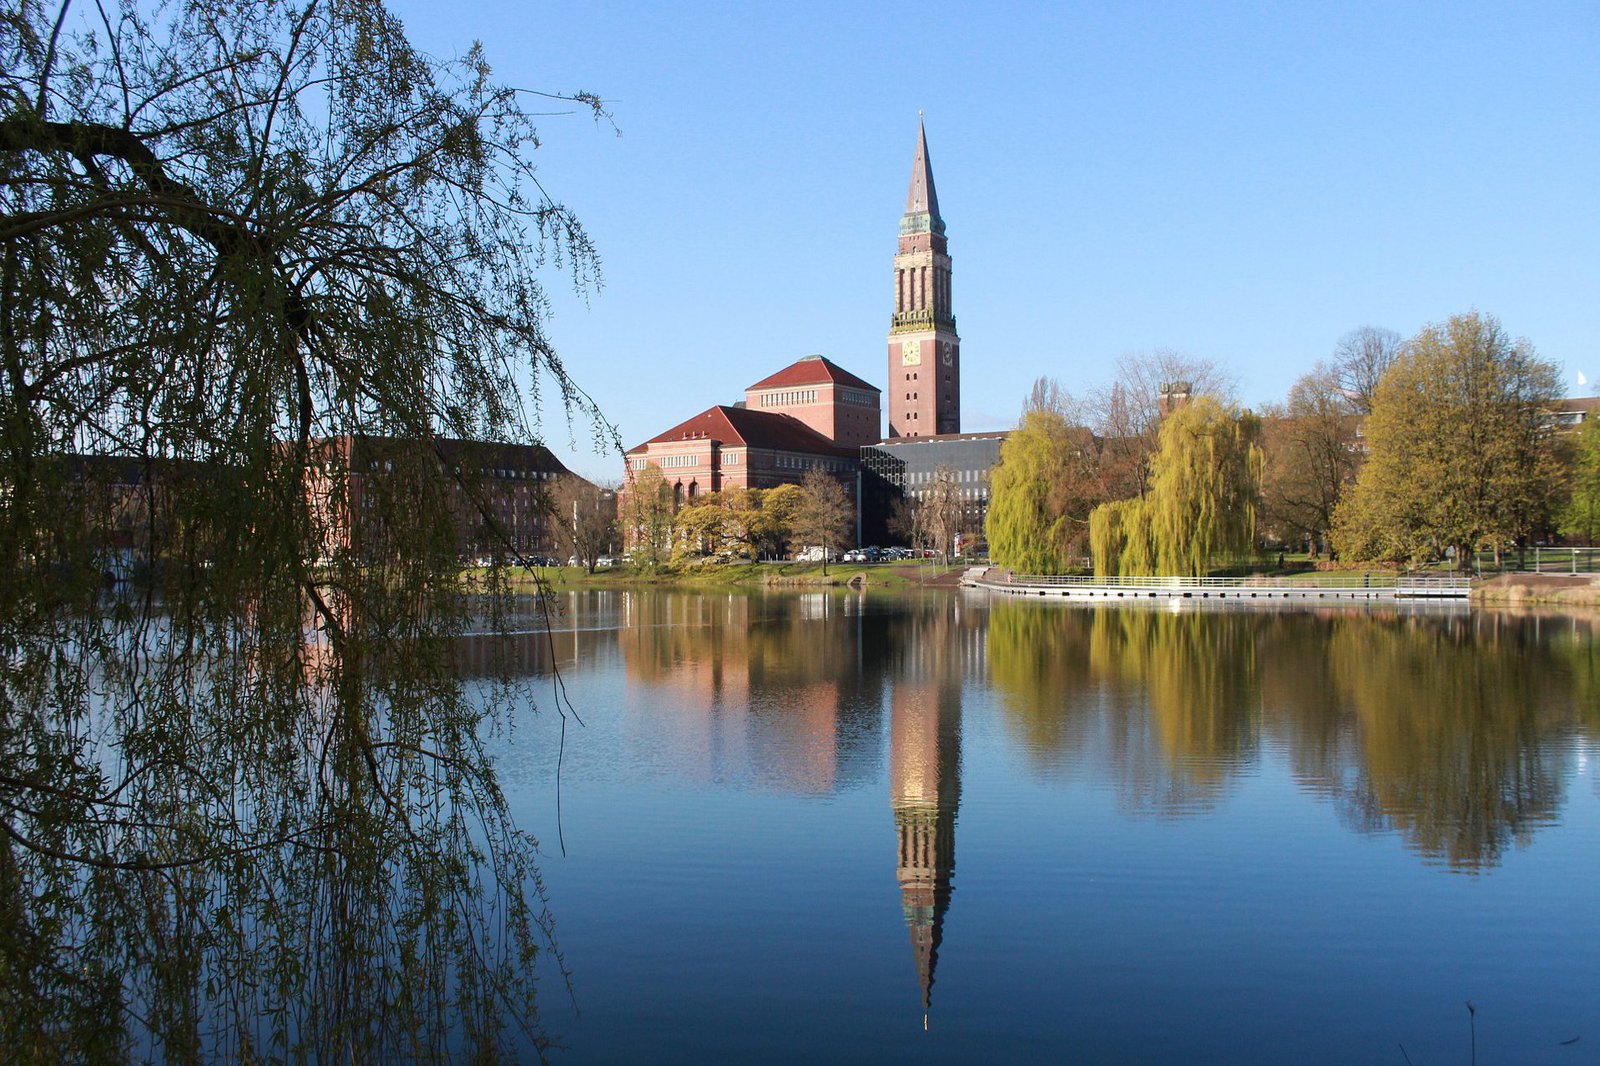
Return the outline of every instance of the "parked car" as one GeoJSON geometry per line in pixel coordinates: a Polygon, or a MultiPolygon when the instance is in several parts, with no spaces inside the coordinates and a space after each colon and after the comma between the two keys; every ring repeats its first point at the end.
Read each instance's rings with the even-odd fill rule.
{"type": "Polygon", "coordinates": [[[868,558],[864,550],[860,549],[851,549],[842,555],[842,561],[847,562],[866,562],[868,558]]]}
{"type": "Polygon", "coordinates": [[[607,555],[603,555],[597,558],[596,563],[597,568],[607,568],[614,567],[617,561],[613,556],[607,555]]]}

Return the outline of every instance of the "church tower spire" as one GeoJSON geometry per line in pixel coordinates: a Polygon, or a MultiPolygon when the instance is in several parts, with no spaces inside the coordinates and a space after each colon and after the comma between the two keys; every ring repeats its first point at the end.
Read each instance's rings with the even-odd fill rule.
{"type": "Polygon", "coordinates": [[[960,432],[959,371],[959,340],[951,307],[951,263],[927,146],[925,127],[919,116],[919,130],[895,262],[895,302],[888,342],[889,437],[893,438],[960,432]]]}
{"type": "MultiPolygon", "coordinates": [[[[918,219],[920,225],[942,235],[945,231],[943,222],[939,215],[937,197],[926,143],[925,128],[919,117],[919,132],[904,215],[908,220],[918,216],[928,216],[924,219],[918,219]]],[[[902,233],[907,228],[902,224],[902,233]]]]}

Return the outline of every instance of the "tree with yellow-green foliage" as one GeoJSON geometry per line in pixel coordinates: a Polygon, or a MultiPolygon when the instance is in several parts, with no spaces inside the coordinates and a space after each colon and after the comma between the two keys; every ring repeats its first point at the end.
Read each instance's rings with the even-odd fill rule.
{"type": "MultiPolygon", "coordinates": [[[[552,279],[589,291],[599,259],[574,214],[548,197],[535,165],[544,121],[527,88],[498,82],[483,48],[446,43],[442,60],[417,47],[382,0],[203,0],[78,3],[5,0],[0,7],[0,715],[0,1039],[7,1061],[230,1060],[498,1060],[547,1054],[536,1011],[550,930],[533,838],[517,825],[489,737],[536,698],[510,655],[489,669],[502,684],[481,684],[474,635],[508,637],[529,623],[512,598],[509,493],[490,459],[500,444],[539,444],[541,410],[595,417],[596,443],[609,452],[617,439],[555,353],[546,323],[552,279]],[[483,573],[461,567],[462,522],[496,550],[483,573]],[[111,538],[125,517],[145,517],[133,560],[111,538]],[[137,561],[136,589],[108,596],[103,574],[137,561]]],[[[577,92],[570,102],[604,120],[597,98],[577,92]]],[[[537,500],[550,485],[528,485],[515,498],[537,500]]]]}
{"type": "Polygon", "coordinates": [[[1253,548],[1263,458],[1256,444],[1260,421],[1247,413],[1237,414],[1210,396],[1200,396],[1168,415],[1161,426],[1158,451],[1152,460],[1149,485],[1143,497],[1101,505],[1091,517],[1091,542],[1097,576],[1170,575],[1205,576],[1217,562],[1245,555],[1253,548]]]}
{"type": "Polygon", "coordinates": [[[1087,552],[1089,515],[1104,496],[1097,444],[1092,434],[1082,426],[1073,425],[1062,411],[1046,406],[1030,406],[1021,425],[1002,444],[998,463],[991,475],[990,501],[985,524],[991,559],[997,564],[1029,574],[1059,574],[1071,569],[1087,552]]]}
{"type": "Polygon", "coordinates": [[[1578,436],[1569,487],[1570,495],[1563,515],[1562,532],[1568,536],[1582,538],[1591,545],[1600,539],[1600,418],[1591,417],[1587,420],[1578,436]]]}
{"type": "Polygon", "coordinates": [[[698,497],[678,511],[675,520],[676,535],[673,547],[673,560],[714,554],[724,547],[729,515],[721,493],[710,493],[698,497]]]}
{"type": "Polygon", "coordinates": [[[1559,467],[1549,443],[1548,409],[1561,392],[1555,366],[1538,358],[1527,340],[1513,340],[1493,316],[1470,312],[1428,328],[1410,340],[1379,383],[1364,430],[1369,456],[1354,486],[1335,513],[1334,545],[1346,558],[1422,562],[1444,556],[1451,548],[1460,562],[1482,545],[1497,549],[1526,537],[1554,514],[1559,467]]]}
{"type": "Polygon", "coordinates": [[[805,500],[805,492],[799,484],[785,484],[762,490],[749,490],[747,497],[748,509],[744,517],[747,539],[753,553],[756,557],[776,558],[787,549],[796,516],[805,500]]]}
{"type": "Polygon", "coordinates": [[[637,566],[653,570],[668,559],[674,537],[675,521],[672,493],[659,466],[652,462],[636,473],[631,470],[625,492],[621,520],[625,530],[625,537],[637,566]]]}

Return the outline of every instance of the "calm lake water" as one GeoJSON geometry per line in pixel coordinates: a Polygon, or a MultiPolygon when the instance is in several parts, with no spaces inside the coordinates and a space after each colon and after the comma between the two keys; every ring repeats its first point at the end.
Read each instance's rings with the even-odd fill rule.
{"type": "Polygon", "coordinates": [[[543,873],[576,1003],[549,981],[543,1021],[577,1061],[986,1061],[1468,1064],[1473,1002],[1479,1063],[1597,1063],[1600,1045],[1600,621],[1435,608],[1250,611],[1078,608],[950,594],[908,599],[832,593],[756,596],[606,591],[565,597],[551,648],[531,636],[521,650],[540,708],[517,716],[495,746],[518,820],[544,843],[543,873]],[[565,856],[558,847],[553,664],[584,726],[569,725],[559,787],[565,856]]]}

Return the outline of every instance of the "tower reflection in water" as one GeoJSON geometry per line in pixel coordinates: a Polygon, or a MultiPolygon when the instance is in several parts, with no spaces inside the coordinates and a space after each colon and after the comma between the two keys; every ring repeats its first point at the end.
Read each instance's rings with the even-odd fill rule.
{"type": "Polygon", "coordinates": [[[924,618],[905,641],[899,641],[901,658],[891,697],[890,781],[891,801],[897,832],[897,878],[919,981],[924,1024],[927,1028],[944,919],[950,904],[955,863],[954,834],[960,796],[961,663],[950,638],[960,621],[947,612],[924,618]]]}

